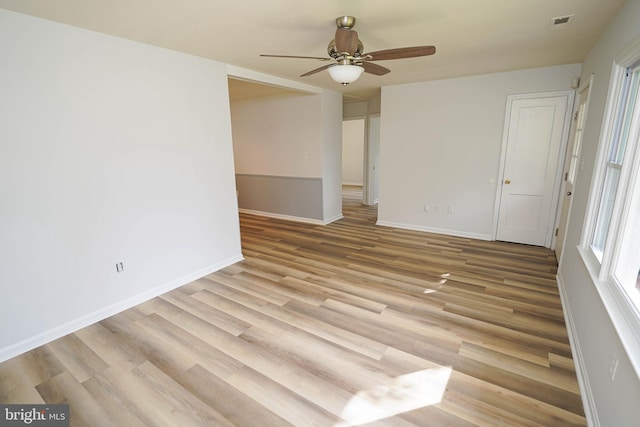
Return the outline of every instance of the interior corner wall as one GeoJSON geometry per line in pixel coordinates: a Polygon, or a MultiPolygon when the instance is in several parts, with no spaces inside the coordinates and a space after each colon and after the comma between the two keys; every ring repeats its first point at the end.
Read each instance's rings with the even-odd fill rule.
{"type": "Polygon", "coordinates": [[[367,111],[369,115],[378,114],[380,114],[381,108],[381,98],[382,97],[378,96],[374,98],[373,98],[368,101],[368,107],[367,111]]]}
{"type": "Polygon", "coordinates": [[[242,259],[235,188],[226,68],[223,64],[0,9],[0,197],[0,362],[242,259]],[[116,273],[116,263],[123,262],[124,272],[116,273]]]}
{"type": "Polygon", "coordinates": [[[580,81],[587,82],[593,74],[593,81],[582,143],[581,166],[578,173],[572,197],[572,204],[564,248],[558,273],[559,285],[564,296],[565,310],[573,328],[575,348],[580,364],[578,368],[584,377],[589,390],[583,390],[583,395],[589,398],[595,419],[593,425],[610,426],[635,426],[640,418],[640,379],[630,360],[630,356],[638,360],[640,355],[628,353],[607,309],[578,252],[585,218],[605,111],[613,63],[621,53],[635,43],[640,43],[640,1],[629,1],[621,10],[603,35],[585,58],[580,81]],[[610,378],[609,369],[614,358],[619,361],[614,381],[610,378]]]}
{"type": "Polygon", "coordinates": [[[580,64],[567,65],[383,87],[381,104],[380,155],[379,224],[474,238],[490,239],[494,220],[494,209],[507,96],[517,94],[569,90],[572,78],[580,75],[580,64]],[[430,206],[430,212],[425,212],[425,205],[430,206]],[[440,207],[440,213],[435,213],[435,207],[440,207]],[[449,206],[454,211],[448,214],[449,206]]]}

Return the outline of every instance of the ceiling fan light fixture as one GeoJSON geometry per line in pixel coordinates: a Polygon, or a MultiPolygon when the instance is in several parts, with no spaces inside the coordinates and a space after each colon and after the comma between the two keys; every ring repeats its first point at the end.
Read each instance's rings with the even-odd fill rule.
{"type": "Polygon", "coordinates": [[[355,82],[359,78],[363,72],[364,68],[358,65],[339,64],[328,68],[328,71],[332,79],[338,83],[346,86],[347,84],[355,82]]]}
{"type": "Polygon", "coordinates": [[[419,46],[394,48],[370,52],[364,52],[363,42],[358,38],[358,34],[353,28],[356,18],[349,16],[343,16],[336,19],[336,30],[334,38],[327,47],[328,58],[309,56],[275,55],[260,55],[268,57],[311,59],[326,61],[334,61],[338,62],[318,67],[299,76],[306,77],[327,70],[334,81],[345,86],[356,81],[364,72],[378,76],[386,75],[390,70],[373,62],[377,61],[421,57],[435,54],[435,46],[419,46]]]}

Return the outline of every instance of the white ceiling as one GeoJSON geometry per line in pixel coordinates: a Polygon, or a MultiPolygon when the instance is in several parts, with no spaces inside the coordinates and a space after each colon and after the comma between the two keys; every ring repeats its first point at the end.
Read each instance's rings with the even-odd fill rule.
{"type": "MultiPolygon", "coordinates": [[[[235,66],[345,93],[349,99],[366,98],[378,93],[380,86],[580,62],[626,0],[283,0],[19,0],[0,0],[0,8],[28,14],[224,62],[235,66]],[[363,75],[356,83],[343,87],[332,81],[326,71],[302,78],[301,74],[328,63],[307,59],[263,58],[259,54],[326,56],[326,49],[335,32],[335,17],[352,14],[357,20],[355,28],[366,51],[421,45],[435,45],[437,49],[435,56],[378,62],[392,71],[385,76],[363,75]],[[552,18],[574,14],[569,24],[555,28],[551,26],[552,18]]],[[[242,96],[248,96],[246,86],[242,96]]],[[[235,83],[236,91],[242,86],[235,83]]]]}

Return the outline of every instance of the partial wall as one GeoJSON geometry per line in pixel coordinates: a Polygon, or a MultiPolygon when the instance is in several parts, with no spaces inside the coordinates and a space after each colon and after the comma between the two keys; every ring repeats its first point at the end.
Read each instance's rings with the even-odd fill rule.
{"type": "Polygon", "coordinates": [[[226,68],[224,64],[40,19],[0,10],[0,119],[0,343],[0,361],[14,356],[242,259],[234,174],[226,68]],[[122,263],[123,269],[117,273],[116,264],[122,263]]]}

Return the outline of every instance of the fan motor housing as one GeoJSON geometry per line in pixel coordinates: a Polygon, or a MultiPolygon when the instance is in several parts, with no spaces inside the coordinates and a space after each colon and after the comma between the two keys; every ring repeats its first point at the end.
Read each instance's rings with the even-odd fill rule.
{"type": "MultiPolygon", "coordinates": [[[[329,43],[327,50],[328,54],[331,58],[336,59],[342,56],[337,50],[336,47],[335,39],[331,39],[333,40],[329,43]]],[[[364,50],[363,44],[359,38],[358,40],[358,44],[353,56],[357,58],[361,56],[364,50]]]]}

